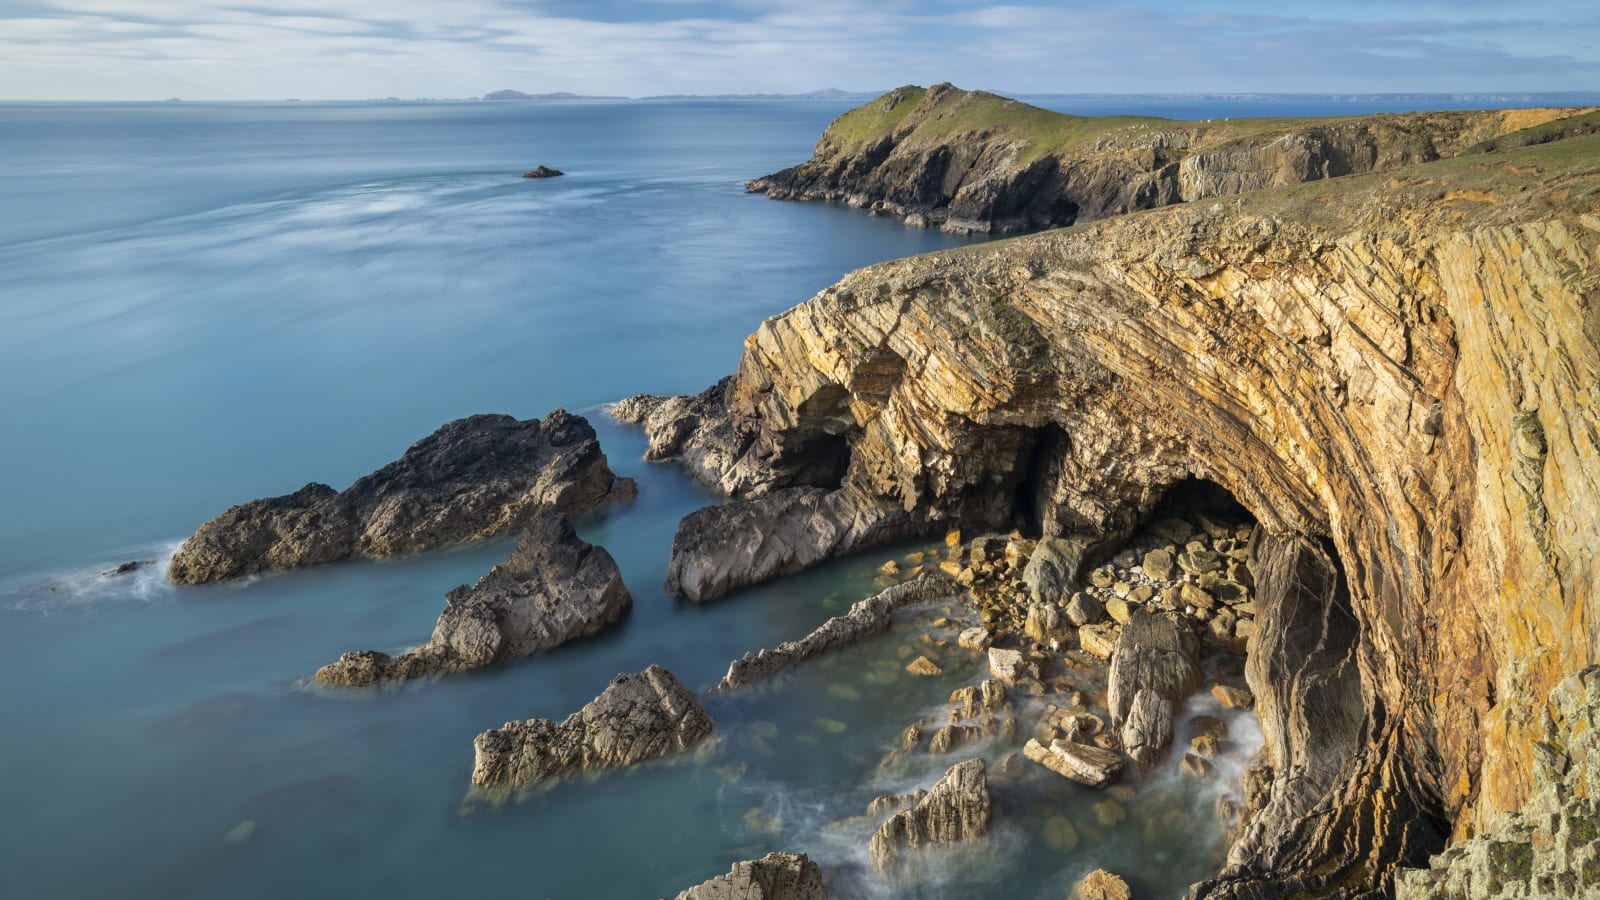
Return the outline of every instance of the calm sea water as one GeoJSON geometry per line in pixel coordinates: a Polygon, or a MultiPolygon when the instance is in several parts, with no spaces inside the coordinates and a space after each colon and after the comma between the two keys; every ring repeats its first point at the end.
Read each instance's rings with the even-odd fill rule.
{"type": "MultiPolygon", "coordinates": [[[[659,589],[676,520],[711,499],[670,467],[644,465],[640,435],[607,422],[595,407],[631,393],[696,391],[734,368],[745,334],[857,266],[958,244],[959,239],[828,206],[777,203],[742,194],[741,181],[805,159],[816,136],[846,103],[687,102],[562,104],[0,105],[0,498],[0,798],[0,866],[7,896],[34,898],[433,897],[485,892],[556,898],[664,896],[770,849],[800,849],[845,870],[861,861],[862,834],[833,826],[882,791],[930,783],[956,756],[890,781],[875,766],[900,729],[979,672],[969,654],[946,653],[944,678],[900,676],[904,655],[937,610],[769,689],[710,703],[721,737],[705,758],[620,773],[499,808],[465,802],[474,734],[512,718],[563,716],[599,692],[613,674],[660,662],[703,690],[743,651],[797,637],[869,592],[879,556],[845,561],[702,608],[675,603],[659,589]],[[156,569],[111,579],[98,574],[125,559],[165,559],[186,533],[230,504],[321,480],[343,487],[449,419],[486,410],[535,417],[558,405],[590,413],[616,470],[640,479],[640,502],[580,530],[616,555],[637,604],[609,634],[512,667],[373,695],[326,695],[306,688],[305,676],[346,649],[400,649],[426,640],[449,587],[474,580],[508,551],[498,543],[385,562],[355,562],[212,588],[172,589],[156,569]],[[525,182],[518,173],[541,163],[567,170],[564,179],[525,182]]],[[[1122,871],[1152,896],[1170,896],[1217,866],[1221,843],[1210,808],[1216,792],[1158,773],[1119,826],[1098,824],[1091,794],[1033,767],[1024,782],[999,785],[1000,830],[982,858],[950,857],[900,885],[846,878],[840,890],[857,895],[1059,897],[1076,876],[1100,864],[1122,871]]]]}

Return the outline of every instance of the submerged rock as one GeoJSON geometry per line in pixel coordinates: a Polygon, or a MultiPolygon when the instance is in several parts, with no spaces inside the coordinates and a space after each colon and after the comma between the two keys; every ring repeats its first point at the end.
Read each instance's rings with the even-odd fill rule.
{"type": "Polygon", "coordinates": [[[773,649],[763,649],[747,654],[731,664],[727,673],[712,691],[733,690],[771,677],[795,664],[841,646],[845,646],[888,629],[895,610],[914,603],[949,597],[956,592],[955,586],[941,576],[925,574],[912,581],[892,587],[854,604],[846,615],[834,617],[799,641],[786,642],[773,649]]]}
{"type": "Polygon", "coordinates": [[[400,459],[360,479],[342,493],[324,484],[310,484],[293,494],[240,504],[201,526],[178,550],[169,568],[168,579],[177,584],[197,584],[357,557],[379,557],[414,552],[511,533],[547,505],[567,514],[584,514],[633,499],[637,489],[631,479],[618,479],[609,468],[592,428],[584,418],[556,409],[545,418],[520,421],[505,415],[480,415],[453,421],[410,447],[400,459]]]}
{"type": "Polygon", "coordinates": [[[894,871],[920,848],[975,840],[987,834],[992,814],[991,798],[988,791],[985,760],[978,758],[953,766],[915,805],[896,813],[872,835],[869,847],[870,859],[880,871],[894,871]]]}
{"type": "Polygon", "coordinates": [[[819,867],[804,854],[774,852],[756,860],[736,862],[727,874],[713,878],[678,894],[675,900],[825,900],[828,896],[819,867]]]}
{"type": "Polygon", "coordinates": [[[566,517],[550,508],[541,509],[524,528],[512,554],[473,585],[460,585],[446,595],[447,604],[428,643],[395,657],[374,651],[348,653],[314,673],[317,682],[330,686],[361,687],[484,667],[501,661],[531,655],[596,632],[621,618],[632,607],[632,598],[611,555],[602,547],[596,547],[578,538],[566,517]]]}
{"type": "Polygon", "coordinates": [[[474,743],[476,758],[471,781],[480,788],[517,789],[542,785],[575,770],[597,771],[623,766],[688,750],[711,735],[714,726],[695,697],[668,671],[654,664],[640,673],[618,675],[598,697],[562,722],[540,719],[511,722],[478,735],[474,743]]]}

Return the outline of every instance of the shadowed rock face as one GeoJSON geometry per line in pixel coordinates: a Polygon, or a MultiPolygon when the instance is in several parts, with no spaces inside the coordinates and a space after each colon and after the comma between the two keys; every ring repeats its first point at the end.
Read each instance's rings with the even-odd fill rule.
{"type": "Polygon", "coordinates": [[[747,190],[777,199],[834,201],[904,218],[908,224],[960,233],[1001,233],[1064,225],[1166,205],[1421,163],[1454,155],[1484,140],[1585,111],[1568,109],[1427,113],[1304,120],[1274,130],[1248,126],[1248,122],[1092,119],[1050,112],[996,95],[940,84],[927,89],[905,86],[844,115],[822,135],[809,161],[748,183],[747,190]]]}
{"type": "Polygon", "coordinates": [[[177,551],[167,575],[174,584],[197,584],[357,557],[379,557],[421,551],[512,532],[546,505],[575,516],[633,499],[636,489],[631,479],[618,479],[610,470],[589,422],[558,409],[544,419],[519,421],[506,415],[481,415],[453,421],[414,445],[398,460],[359,480],[342,493],[322,484],[310,484],[294,494],[242,503],[205,524],[177,551]]]}
{"type": "Polygon", "coordinates": [[[373,651],[349,653],[314,674],[317,681],[330,686],[363,687],[485,667],[509,659],[531,655],[596,632],[621,618],[632,607],[632,598],[610,553],[580,540],[564,515],[548,507],[539,510],[525,527],[512,554],[473,585],[458,586],[446,595],[447,605],[428,644],[395,657],[373,651]]]}
{"type": "Polygon", "coordinates": [[[677,894],[677,900],[826,900],[827,894],[819,867],[804,854],[774,852],[756,860],[735,863],[730,872],[677,894]]]}
{"type": "Polygon", "coordinates": [[[805,462],[785,455],[843,439],[850,461],[839,487],[926,521],[964,523],[999,508],[1045,534],[1101,539],[1129,532],[1175,483],[1201,478],[1226,488],[1280,545],[1257,553],[1263,577],[1299,587],[1262,590],[1252,675],[1274,765],[1267,797],[1296,797],[1307,773],[1332,780],[1312,809],[1270,802],[1255,814],[1295,818],[1291,826],[1264,828],[1197,897],[1356,896],[1390,890],[1397,865],[1419,864],[1447,838],[1490,829],[1533,791],[1543,700],[1560,679],[1597,661],[1600,569],[1592,538],[1600,532],[1600,216],[1600,138],[1588,138],[1247,195],[1219,205],[1182,207],[863,269],[757,330],[725,395],[730,419],[763,448],[768,491],[788,487],[805,462]],[[1308,635],[1326,627],[1329,642],[1306,654],[1308,635]],[[1316,696],[1334,705],[1313,714],[1316,696]]]}
{"type": "Polygon", "coordinates": [[[474,743],[476,758],[471,780],[477,787],[492,789],[517,789],[541,786],[575,770],[600,771],[688,750],[712,734],[712,723],[694,696],[668,671],[654,664],[640,673],[618,675],[601,695],[559,724],[545,718],[513,722],[478,735],[474,743]]]}

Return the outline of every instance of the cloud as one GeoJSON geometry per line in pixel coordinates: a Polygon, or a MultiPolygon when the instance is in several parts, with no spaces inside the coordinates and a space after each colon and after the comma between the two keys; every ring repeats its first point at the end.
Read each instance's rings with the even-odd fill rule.
{"type": "Polygon", "coordinates": [[[1491,5],[1470,0],[1378,4],[1361,0],[1322,3],[1302,13],[1293,5],[1239,1],[1208,11],[1177,0],[1146,0],[1142,3],[801,0],[453,0],[291,0],[283,6],[185,0],[0,0],[0,94],[19,99],[280,98],[355,98],[371,96],[473,96],[498,88],[632,95],[675,92],[802,91],[828,86],[868,89],[942,80],[1015,92],[1134,91],[1465,91],[1594,89],[1600,87],[1599,16],[1582,3],[1491,5]]]}

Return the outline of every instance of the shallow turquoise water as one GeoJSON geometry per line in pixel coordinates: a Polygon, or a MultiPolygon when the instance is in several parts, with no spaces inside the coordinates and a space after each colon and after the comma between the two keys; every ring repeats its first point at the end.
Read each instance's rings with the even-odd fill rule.
{"type": "Polygon", "coordinates": [[[827,828],[884,790],[930,784],[958,755],[892,784],[873,776],[877,760],[904,727],[978,672],[975,659],[950,653],[944,678],[869,681],[927,628],[918,621],[812,666],[774,688],[709,702],[721,736],[707,757],[574,783],[519,805],[464,805],[474,734],[512,718],[566,715],[600,691],[614,674],[661,662],[697,690],[710,686],[738,654],[799,636],[872,591],[878,556],[841,562],[701,608],[674,602],[659,590],[676,520],[712,499],[672,468],[643,464],[641,436],[606,421],[594,407],[630,393],[698,390],[734,367],[746,333],[858,265],[958,244],[958,239],[822,205],[781,204],[742,194],[740,180],[798,161],[841,104],[681,104],[90,106],[0,105],[0,420],[7,424],[0,450],[0,722],[0,864],[9,897],[433,897],[485,892],[561,897],[661,897],[771,848],[803,850],[840,869],[843,894],[899,896],[1060,896],[1074,876],[1103,863],[1156,896],[1167,896],[1216,865],[1219,839],[1207,809],[1150,834],[1140,804],[1209,806],[1213,794],[1183,786],[1148,792],[1124,827],[1096,829],[1090,794],[1044,772],[998,788],[1003,824],[983,858],[932,865],[925,880],[891,885],[850,875],[865,840],[827,828]],[[374,695],[331,695],[306,688],[305,676],[346,649],[401,649],[426,639],[449,587],[474,580],[508,551],[498,543],[385,562],[355,562],[217,587],[173,589],[154,570],[108,579],[98,573],[125,559],[164,559],[186,532],[232,503],[321,480],[342,487],[449,419],[485,410],[537,416],[558,405],[588,412],[617,471],[640,478],[640,501],[579,530],[615,554],[637,603],[620,628],[520,665],[374,695]],[[1042,841],[1047,816],[1073,819],[1085,837],[1071,852],[1042,841]],[[539,162],[568,170],[564,179],[528,183],[516,175],[539,162]],[[784,821],[778,833],[753,833],[745,820],[753,807],[784,821]],[[257,823],[249,840],[230,845],[222,837],[244,821],[257,823]]]}

